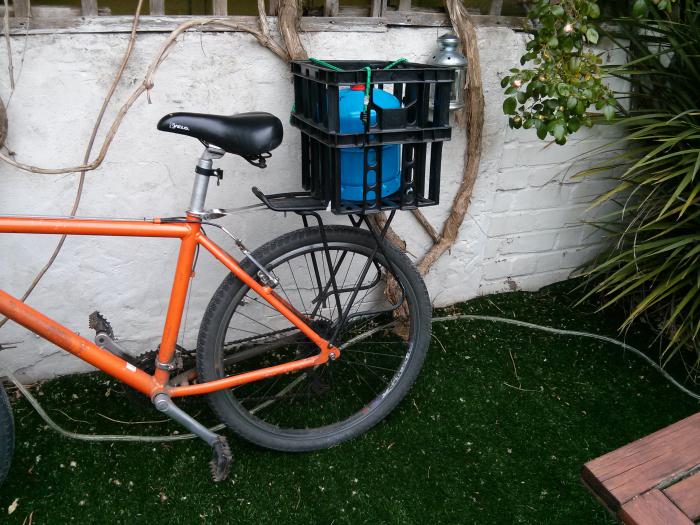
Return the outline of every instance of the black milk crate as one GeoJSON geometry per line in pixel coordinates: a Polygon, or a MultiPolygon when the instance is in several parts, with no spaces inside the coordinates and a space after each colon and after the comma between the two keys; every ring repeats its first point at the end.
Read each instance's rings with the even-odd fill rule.
{"type": "Polygon", "coordinates": [[[302,137],[302,185],[312,198],[328,203],[334,213],[373,213],[381,210],[408,209],[439,204],[439,195],[442,142],[450,139],[449,104],[454,72],[450,68],[403,62],[384,70],[391,62],[373,61],[331,61],[327,63],[344,70],[337,71],[309,61],[296,61],[292,63],[295,92],[295,103],[290,120],[291,124],[300,129],[302,137]],[[341,86],[365,85],[368,76],[364,66],[371,67],[371,82],[369,110],[376,111],[376,124],[366,125],[363,133],[340,133],[339,94],[341,86]],[[362,148],[364,155],[363,200],[342,200],[341,195],[341,151],[346,148],[362,148]],[[388,196],[381,197],[382,179],[382,152],[385,145],[400,145],[400,183],[398,191],[388,196]],[[383,109],[373,103],[374,87],[388,92],[400,100],[401,108],[383,109]],[[375,184],[368,184],[368,173],[376,179],[375,184]]]}
{"type": "Polygon", "coordinates": [[[381,146],[369,146],[364,148],[365,158],[365,172],[363,192],[365,199],[360,201],[342,200],[341,195],[340,172],[340,153],[342,148],[332,147],[302,132],[302,186],[314,198],[330,204],[331,210],[337,214],[360,213],[374,213],[382,210],[401,209],[412,209],[439,204],[440,177],[442,142],[438,141],[431,144],[426,142],[406,143],[401,146],[401,179],[398,192],[382,197],[378,190],[381,186],[381,154],[375,150],[381,150],[381,146]],[[374,185],[367,185],[367,173],[371,170],[367,165],[367,155],[373,148],[378,162],[373,168],[378,176],[374,185]],[[426,178],[426,167],[430,155],[428,176],[426,178]]]}
{"type": "Polygon", "coordinates": [[[451,68],[403,62],[389,69],[383,69],[393,63],[385,61],[327,61],[331,65],[344,70],[336,71],[309,61],[293,61],[291,67],[294,78],[295,103],[291,115],[291,124],[304,130],[311,128],[323,136],[323,142],[336,146],[363,146],[358,134],[340,133],[339,92],[341,86],[365,85],[367,78],[366,66],[370,66],[372,87],[384,88],[391,86],[393,95],[401,101],[401,108],[383,109],[373,104],[373,90],[370,90],[370,109],[377,112],[377,123],[371,127],[372,135],[371,140],[378,144],[401,144],[412,140],[402,138],[396,133],[411,130],[415,139],[421,130],[426,132],[426,140],[446,140],[450,139],[449,110],[450,95],[455,73],[451,68]]]}

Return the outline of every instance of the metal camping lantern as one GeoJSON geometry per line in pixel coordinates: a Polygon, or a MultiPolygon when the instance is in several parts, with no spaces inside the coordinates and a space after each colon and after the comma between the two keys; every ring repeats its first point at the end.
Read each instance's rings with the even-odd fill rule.
{"type": "Polygon", "coordinates": [[[437,39],[438,46],[438,50],[436,54],[431,57],[431,64],[450,67],[455,70],[455,78],[452,88],[449,109],[454,110],[464,107],[464,90],[468,61],[459,51],[460,40],[454,33],[448,33],[441,36],[437,39]]]}

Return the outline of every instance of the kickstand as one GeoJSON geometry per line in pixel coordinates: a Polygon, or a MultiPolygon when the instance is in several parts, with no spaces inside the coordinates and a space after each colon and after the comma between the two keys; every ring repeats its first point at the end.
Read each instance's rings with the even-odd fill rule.
{"type": "Polygon", "coordinates": [[[220,482],[226,480],[229,473],[232,460],[232,456],[230,448],[226,438],[211,431],[175,405],[169,396],[164,393],[159,393],[153,399],[153,403],[156,409],[182,425],[194,434],[199,437],[212,447],[213,457],[209,464],[212,478],[214,482],[220,482]]]}

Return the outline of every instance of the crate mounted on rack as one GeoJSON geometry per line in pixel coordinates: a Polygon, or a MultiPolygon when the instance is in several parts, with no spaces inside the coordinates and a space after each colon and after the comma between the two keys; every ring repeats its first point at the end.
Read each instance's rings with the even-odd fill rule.
{"type": "Polygon", "coordinates": [[[394,63],[378,61],[332,61],[328,62],[296,61],[291,64],[294,80],[295,103],[290,120],[302,133],[302,184],[312,197],[331,204],[334,213],[370,213],[387,209],[407,209],[438,204],[439,195],[442,142],[450,139],[449,104],[454,71],[449,68],[405,62],[394,63]]]}

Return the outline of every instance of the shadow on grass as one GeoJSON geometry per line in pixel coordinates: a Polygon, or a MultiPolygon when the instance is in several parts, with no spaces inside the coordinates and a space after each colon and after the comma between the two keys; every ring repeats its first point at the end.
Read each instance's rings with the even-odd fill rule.
{"type": "MultiPolygon", "coordinates": [[[[508,325],[470,320],[434,324],[434,338],[423,372],[406,400],[378,427],[358,439],[327,451],[296,455],[261,450],[230,436],[235,459],[229,481],[216,485],[210,482],[206,465],[210,452],[200,442],[179,442],[163,445],[119,444],[86,444],[64,439],[46,428],[23,399],[14,401],[17,435],[15,462],[0,495],[0,522],[21,524],[33,513],[33,523],[305,523],[484,523],[613,523],[610,517],[578,481],[582,463],[693,413],[698,405],[674,389],[647,365],[615,346],[586,339],[557,336],[508,325]],[[8,517],[6,509],[18,497],[18,509],[8,517]]],[[[168,433],[178,428],[169,424],[122,425],[108,420],[159,420],[161,415],[149,409],[138,411],[124,398],[122,387],[99,373],[45,382],[34,390],[53,418],[70,430],[98,433],[168,433]]],[[[518,292],[476,299],[458,306],[458,311],[509,317],[550,326],[615,335],[621,316],[595,313],[593,304],[575,307],[574,285],[567,281],[533,294],[518,292]]],[[[648,343],[652,336],[639,327],[625,336],[632,345],[648,343]]],[[[189,400],[186,409],[212,422],[204,403],[189,400]]]]}

